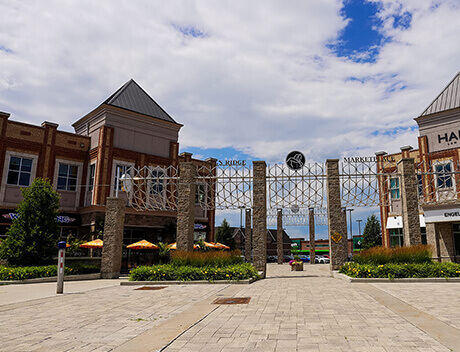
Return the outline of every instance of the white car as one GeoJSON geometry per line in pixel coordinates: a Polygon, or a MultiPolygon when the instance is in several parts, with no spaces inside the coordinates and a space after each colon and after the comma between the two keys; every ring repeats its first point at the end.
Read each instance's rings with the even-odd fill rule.
{"type": "Polygon", "coordinates": [[[326,257],[320,256],[316,256],[316,259],[318,259],[318,263],[323,264],[328,264],[330,263],[330,259],[326,257]]]}

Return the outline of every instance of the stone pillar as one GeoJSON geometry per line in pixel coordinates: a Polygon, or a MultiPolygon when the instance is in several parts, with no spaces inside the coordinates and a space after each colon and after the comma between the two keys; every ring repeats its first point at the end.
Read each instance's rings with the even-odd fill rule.
{"type": "Polygon", "coordinates": [[[251,213],[251,209],[246,209],[245,216],[245,261],[249,263],[250,262],[252,262],[252,232],[251,213]]]}
{"type": "Polygon", "coordinates": [[[266,274],[267,239],[266,238],[267,234],[266,217],[266,165],[265,161],[254,161],[253,164],[253,237],[253,263],[256,269],[263,272],[262,277],[264,278],[266,274]]]}
{"type": "Polygon", "coordinates": [[[455,255],[453,235],[452,228],[452,223],[448,222],[442,222],[438,223],[426,223],[427,237],[427,243],[432,246],[433,252],[433,259],[442,262],[450,261],[455,262],[455,255]]]}
{"type": "Polygon", "coordinates": [[[437,236],[435,223],[426,223],[427,244],[431,246],[432,252],[432,256],[433,260],[437,261],[441,261],[441,258],[439,244],[439,237],[437,236]]]}
{"type": "Polygon", "coordinates": [[[337,270],[346,262],[348,253],[346,223],[344,224],[346,216],[343,212],[341,204],[339,169],[339,159],[328,159],[326,162],[326,171],[328,220],[329,243],[330,251],[330,266],[331,270],[337,270]]]}
{"type": "Polygon", "coordinates": [[[283,223],[282,219],[283,213],[282,209],[278,209],[277,212],[277,263],[279,264],[283,264],[284,255],[283,244],[284,246],[283,235],[283,223]]]}
{"type": "Polygon", "coordinates": [[[315,223],[314,212],[314,208],[309,208],[309,236],[310,256],[310,264],[315,264],[315,223]]]}
{"type": "Polygon", "coordinates": [[[421,244],[421,236],[419,214],[418,189],[418,184],[415,172],[414,158],[403,158],[398,164],[398,172],[401,176],[400,177],[401,182],[400,187],[402,210],[404,245],[407,246],[421,244]]]}
{"type": "Polygon", "coordinates": [[[180,176],[178,188],[177,226],[177,250],[186,251],[193,251],[194,241],[195,191],[196,193],[196,166],[191,162],[180,162],[180,176]]]}
{"type": "Polygon", "coordinates": [[[106,208],[103,241],[103,245],[101,265],[101,274],[103,279],[115,279],[119,277],[121,268],[123,234],[125,218],[125,200],[113,197],[108,197],[106,200],[106,208]]]}

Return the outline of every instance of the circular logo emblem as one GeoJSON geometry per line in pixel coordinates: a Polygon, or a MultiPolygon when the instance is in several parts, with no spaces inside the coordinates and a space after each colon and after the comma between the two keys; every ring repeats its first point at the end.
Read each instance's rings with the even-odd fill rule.
{"type": "Polygon", "coordinates": [[[286,163],[288,167],[292,170],[297,170],[301,169],[304,165],[306,160],[304,155],[301,152],[297,151],[292,151],[287,155],[286,159],[286,163]]]}
{"type": "Polygon", "coordinates": [[[298,213],[300,209],[298,205],[292,205],[291,210],[292,213],[298,213]]]}

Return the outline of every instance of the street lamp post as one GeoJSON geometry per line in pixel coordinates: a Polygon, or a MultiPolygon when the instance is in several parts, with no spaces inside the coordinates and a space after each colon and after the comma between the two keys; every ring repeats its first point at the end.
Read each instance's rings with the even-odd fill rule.
{"type": "Polygon", "coordinates": [[[349,212],[350,226],[350,237],[352,240],[352,217],[351,212],[355,210],[353,209],[347,209],[345,210],[349,212]]]}
{"type": "Polygon", "coordinates": [[[359,231],[359,236],[361,236],[360,224],[362,220],[360,219],[356,220],[357,223],[358,221],[359,231]]]}

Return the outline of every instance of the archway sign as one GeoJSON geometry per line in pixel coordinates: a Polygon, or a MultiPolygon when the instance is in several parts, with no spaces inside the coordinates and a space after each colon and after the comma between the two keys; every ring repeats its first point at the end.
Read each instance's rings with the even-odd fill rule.
{"type": "Polygon", "coordinates": [[[286,164],[288,168],[294,171],[300,170],[305,164],[306,160],[304,154],[298,151],[292,151],[287,155],[286,160],[286,164]]]}

